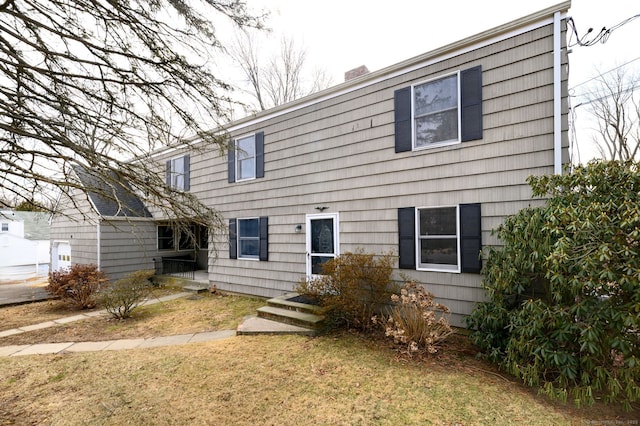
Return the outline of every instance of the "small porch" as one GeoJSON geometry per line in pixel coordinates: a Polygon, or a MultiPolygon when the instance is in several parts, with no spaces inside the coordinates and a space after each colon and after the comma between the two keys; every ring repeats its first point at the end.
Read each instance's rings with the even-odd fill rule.
{"type": "Polygon", "coordinates": [[[170,279],[177,280],[179,284],[186,290],[197,292],[204,291],[210,287],[207,269],[200,269],[197,262],[189,258],[162,258],[160,259],[154,259],[155,263],[156,280],[159,282],[164,282],[170,279]]]}

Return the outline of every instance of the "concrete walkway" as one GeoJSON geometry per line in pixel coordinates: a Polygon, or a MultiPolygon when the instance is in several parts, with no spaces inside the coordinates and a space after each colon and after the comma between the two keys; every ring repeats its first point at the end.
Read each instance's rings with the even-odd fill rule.
{"type": "MultiPolygon", "coordinates": [[[[237,330],[225,330],[178,335],[149,338],[111,340],[92,342],[78,342],[46,343],[23,345],[0,346],[0,356],[15,356],[45,354],[56,354],[82,352],[122,350],[140,348],[149,348],[203,342],[227,338],[242,334],[306,334],[302,328],[256,317],[247,317],[240,325],[237,330]]],[[[41,323],[8,330],[0,331],[0,338],[35,330],[43,329],[108,314],[106,310],[102,310],[89,313],[75,315],[41,323]]],[[[142,305],[149,305],[188,296],[193,296],[193,292],[184,292],[148,300],[142,305]]]]}
{"type": "MultiPolygon", "coordinates": [[[[95,342],[77,342],[47,343],[23,345],[0,346],[0,356],[14,356],[44,354],[52,354],[112,350],[121,350],[139,348],[148,348],[208,341],[236,336],[236,330],[220,330],[222,331],[207,332],[149,338],[112,340],[95,342]]],[[[0,331],[0,338],[35,330],[43,329],[108,314],[106,310],[76,315],[42,323],[8,330],[0,331]]],[[[143,305],[149,305],[192,295],[193,293],[184,292],[154,299],[147,300],[143,305]]]]}

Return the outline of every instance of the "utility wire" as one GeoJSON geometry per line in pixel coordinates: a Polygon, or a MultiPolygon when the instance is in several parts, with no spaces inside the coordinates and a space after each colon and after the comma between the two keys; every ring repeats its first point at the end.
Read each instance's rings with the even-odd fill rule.
{"type": "Polygon", "coordinates": [[[640,16],[640,13],[624,20],[608,29],[604,27],[590,40],[586,38],[593,32],[593,28],[589,28],[586,33],[581,37],[579,36],[576,24],[572,17],[567,18],[567,25],[571,28],[572,32],[571,38],[575,35],[576,39],[573,44],[569,41],[568,48],[572,47],[576,45],[587,47],[592,46],[598,43],[606,43],[613,32],[614,31],[632,21],[640,16]]]}
{"type": "MultiPolygon", "coordinates": [[[[640,83],[633,86],[625,88],[617,92],[608,94],[594,99],[589,99],[576,105],[572,107],[574,110],[580,106],[592,104],[592,103],[601,101],[614,96],[617,95],[630,92],[633,93],[636,89],[640,88],[640,83]]],[[[576,97],[582,96],[586,96],[589,94],[584,92],[584,94],[575,96],[576,97]]]]}
{"type": "Polygon", "coordinates": [[[573,90],[578,87],[588,83],[596,79],[612,72],[628,65],[638,60],[640,60],[640,57],[636,57],[636,58],[629,61],[625,63],[615,67],[605,72],[599,74],[587,80],[573,86],[568,90],[573,90]]]}

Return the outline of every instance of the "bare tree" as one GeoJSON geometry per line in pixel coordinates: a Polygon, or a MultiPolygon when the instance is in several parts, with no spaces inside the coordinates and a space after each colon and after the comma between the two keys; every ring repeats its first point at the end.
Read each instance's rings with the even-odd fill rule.
{"type": "Polygon", "coordinates": [[[229,85],[216,76],[210,65],[212,56],[224,52],[213,22],[244,27],[261,28],[263,16],[251,16],[242,0],[140,0],[136,1],[112,0],[0,0],[0,198],[39,203],[41,208],[51,209],[49,199],[54,190],[96,192],[111,199],[116,191],[103,191],[109,186],[145,195],[148,203],[166,217],[195,219],[204,223],[218,216],[190,194],[169,189],[151,156],[152,151],[168,146],[181,147],[199,146],[225,148],[223,137],[210,131],[227,121],[230,111],[229,85]],[[80,182],[72,171],[78,165],[90,171],[99,184],[92,188],[80,182]]]}
{"type": "Polygon", "coordinates": [[[230,48],[231,57],[240,68],[249,87],[247,91],[254,99],[255,103],[249,108],[262,111],[294,100],[326,88],[332,84],[332,79],[324,69],[318,68],[307,72],[307,53],[305,49],[297,46],[292,38],[282,37],[280,41],[280,48],[278,53],[266,58],[260,55],[262,44],[258,41],[255,33],[250,31],[243,31],[238,33],[235,44],[230,48]]]}
{"type": "Polygon", "coordinates": [[[586,95],[587,99],[584,103],[589,105],[589,109],[596,119],[598,136],[594,137],[594,141],[603,159],[620,160],[629,160],[637,157],[640,147],[640,96],[636,90],[640,87],[640,76],[632,73],[624,67],[620,67],[606,74],[600,73],[593,81],[586,95]]]}

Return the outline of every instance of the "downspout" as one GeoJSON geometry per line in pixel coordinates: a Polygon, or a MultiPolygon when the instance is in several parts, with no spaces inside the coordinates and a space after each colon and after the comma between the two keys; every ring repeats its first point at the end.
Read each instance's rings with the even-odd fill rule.
{"type": "Polygon", "coordinates": [[[562,92],[561,88],[562,82],[561,55],[561,12],[554,12],[553,31],[554,36],[553,47],[553,63],[554,85],[553,94],[554,92],[554,129],[553,133],[554,137],[554,174],[558,175],[562,175],[562,92]]]}
{"type": "Polygon", "coordinates": [[[101,270],[101,225],[100,227],[101,221],[98,219],[96,228],[97,232],[97,255],[96,262],[98,271],[99,270],[101,270]]]}

